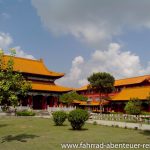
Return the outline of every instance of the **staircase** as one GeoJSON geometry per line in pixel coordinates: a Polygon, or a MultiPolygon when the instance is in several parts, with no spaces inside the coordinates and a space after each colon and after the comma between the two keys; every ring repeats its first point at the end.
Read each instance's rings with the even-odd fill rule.
{"type": "Polygon", "coordinates": [[[34,110],[35,114],[36,112],[36,117],[50,118],[51,116],[51,114],[46,110],[34,110]]]}

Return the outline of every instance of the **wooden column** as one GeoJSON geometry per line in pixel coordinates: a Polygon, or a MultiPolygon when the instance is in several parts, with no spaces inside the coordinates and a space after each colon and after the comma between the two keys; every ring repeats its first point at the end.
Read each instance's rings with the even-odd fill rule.
{"type": "Polygon", "coordinates": [[[45,109],[43,110],[47,109],[47,103],[46,98],[48,97],[44,96],[42,98],[42,109],[45,109]]]}
{"type": "Polygon", "coordinates": [[[33,97],[30,95],[28,98],[28,103],[29,107],[32,107],[33,103],[33,97]]]}

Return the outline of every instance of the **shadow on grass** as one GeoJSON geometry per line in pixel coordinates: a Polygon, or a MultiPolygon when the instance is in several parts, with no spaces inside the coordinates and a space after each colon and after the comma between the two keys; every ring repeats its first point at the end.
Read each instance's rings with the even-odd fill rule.
{"type": "Polygon", "coordinates": [[[7,124],[0,124],[0,128],[3,127],[5,127],[9,125],[7,124]]]}
{"type": "Polygon", "coordinates": [[[16,141],[23,142],[27,142],[27,139],[33,139],[37,137],[38,137],[40,136],[29,134],[20,134],[18,135],[9,135],[2,137],[2,139],[1,143],[8,142],[16,141]]]}
{"type": "Polygon", "coordinates": [[[150,130],[143,130],[145,131],[140,131],[139,133],[149,137],[148,139],[150,139],[150,130]]]}
{"type": "Polygon", "coordinates": [[[83,128],[79,130],[74,130],[73,128],[69,128],[69,130],[74,131],[87,131],[89,129],[87,128],[83,128]]]}
{"type": "Polygon", "coordinates": [[[62,127],[69,126],[67,124],[59,125],[55,125],[54,123],[54,126],[58,127],[62,127]]]}

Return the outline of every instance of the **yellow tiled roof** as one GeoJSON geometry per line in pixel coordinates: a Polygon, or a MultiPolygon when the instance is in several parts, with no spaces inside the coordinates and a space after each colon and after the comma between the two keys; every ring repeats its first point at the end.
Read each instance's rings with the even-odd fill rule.
{"type": "Polygon", "coordinates": [[[89,84],[84,86],[83,86],[75,90],[79,91],[83,91],[88,89],[89,84]]]}
{"type": "MultiPolygon", "coordinates": [[[[146,75],[144,76],[140,76],[136,77],[128,78],[123,79],[115,80],[115,82],[114,86],[118,86],[127,85],[140,83],[146,80],[150,82],[150,75],[146,75]]],[[[84,86],[83,86],[75,90],[80,91],[84,91],[88,89],[89,84],[84,86]]]]}
{"type": "Polygon", "coordinates": [[[130,100],[132,98],[139,98],[140,100],[144,100],[149,96],[150,92],[150,86],[145,86],[143,87],[128,88],[125,88],[118,94],[111,99],[114,101],[119,101],[130,100]]]}
{"type": "Polygon", "coordinates": [[[48,83],[40,82],[31,82],[32,88],[32,90],[45,91],[60,92],[65,92],[73,90],[70,88],[65,87],[53,84],[52,85],[48,83]]]}
{"type": "MultiPolygon", "coordinates": [[[[61,77],[64,76],[64,73],[59,73],[52,71],[48,70],[44,64],[43,60],[42,59],[40,60],[35,60],[23,58],[17,57],[13,57],[14,59],[14,71],[19,71],[23,73],[28,73],[42,75],[57,77],[61,77]]],[[[4,61],[7,62],[10,57],[11,56],[4,55],[4,61]]]]}
{"type": "MultiPolygon", "coordinates": [[[[73,104],[74,103],[78,103],[80,105],[95,106],[99,106],[100,104],[100,102],[94,101],[93,101],[89,104],[88,105],[87,101],[82,101],[74,100],[73,104]]],[[[108,104],[110,102],[105,100],[102,102],[102,105],[108,104]]]]}
{"type": "Polygon", "coordinates": [[[150,81],[150,75],[146,75],[144,76],[140,76],[136,77],[128,78],[123,79],[115,80],[115,86],[127,85],[131,84],[135,84],[140,83],[146,80],[150,81]]]}

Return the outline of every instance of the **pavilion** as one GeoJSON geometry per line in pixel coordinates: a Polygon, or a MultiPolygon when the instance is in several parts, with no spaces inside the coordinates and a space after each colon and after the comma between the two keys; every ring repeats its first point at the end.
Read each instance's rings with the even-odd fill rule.
{"type": "Polygon", "coordinates": [[[79,107],[86,108],[94,111],[98,110],[100,105],[103,105],[104,111],[109,112],[107,111],[123,112],[126,104],[130,99],[134,98],[138,98],[142,103],[143,109],[145,111],[149,111],[150,113],[150,101],[149,103],[147,99],[150,95],[150,75],[145,75],[143,76],[134,77],[130,78],[127,78],[116,80],[114,85],[115,87],[115,91],[107,95],[106,95],[102,93],[101,92],[102,98],[100,101],[100,94],[98,93],[94,90],[89,88],[89,85],[86,85],[78,89],[77,90],[78,93],[82,94],[87,97],[88,97],[88,101],[83,103],[84,102],[77,103],[79,107]]]}
{"type": "MultiPolygon", "coordinates": [[[[69,88],[55,84],[55,80],[56,80],[64,76],[64,73],[60,73],[52,71],[47,69],[42,59],[38,60],[35,60],[17,57],[13,57],[14,64],[13,68],[15,72],[16,71],[21,72],[27,81],[31,81],[32,90],[30,91],[29,92],[27,97],[21,99],[21,105],[24,106],[28,106],[33,108],[34,109],[47,109],[47,106],[53,107],[54,106],[58,106],[59,104],[59,96],[64,93],[68,92],[72,90],[73,89],[69,88]]],[[[11,56],[5,55],[4,56],[4,61],[7,62],[10,57],[11,56]]]]}

